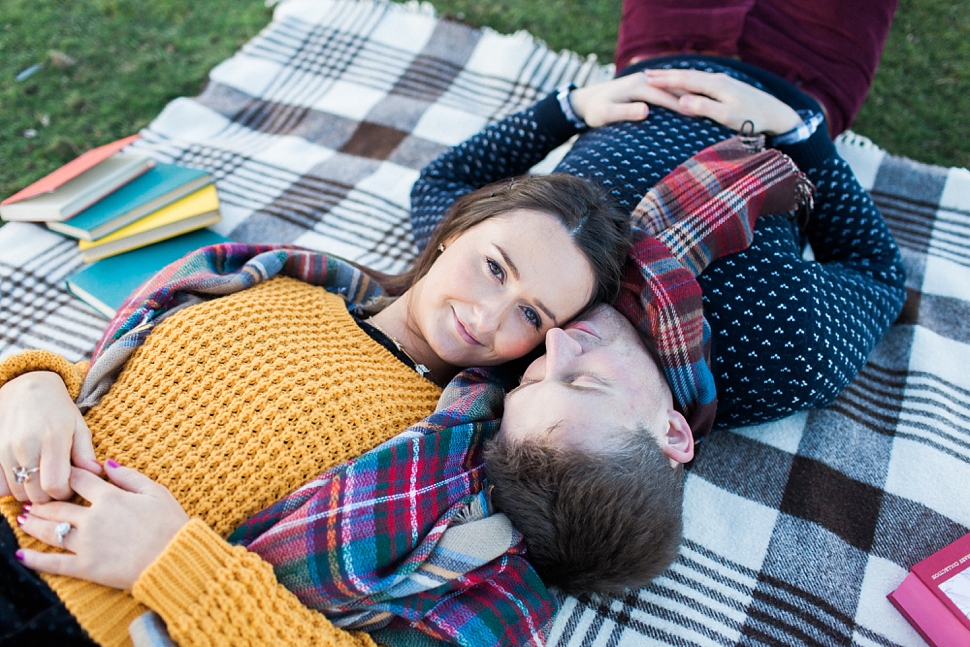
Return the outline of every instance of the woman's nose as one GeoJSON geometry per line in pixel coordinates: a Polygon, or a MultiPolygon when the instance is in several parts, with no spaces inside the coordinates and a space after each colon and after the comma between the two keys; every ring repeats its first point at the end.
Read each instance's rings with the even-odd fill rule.
{"type": "Polygon", "coordinates": [[[508,316],[511,306],[506,299],[498,298],[493,298],[486,301],[482,302],[476,310],[476,317],[475,326],[478,331],[485,334],[492,334],[496,332],[500,325],[504,317],[508,316]]]}

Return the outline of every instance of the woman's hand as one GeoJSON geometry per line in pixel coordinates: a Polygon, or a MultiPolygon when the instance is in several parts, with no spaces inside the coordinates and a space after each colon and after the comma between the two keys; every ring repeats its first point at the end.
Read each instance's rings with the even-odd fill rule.
{"type": "Polygon", "coordinates": [[[577,89],[570,93],[570,102],[577,116],[593,128],[620,121],[637,121],[645,119],[649,111],[647,102],[676,110],[677,98],[674,94],[651,84],[646,76],[638,73],[622,77],[598,84],[577,89]]]}
{"type": "Polygon", "coordinates": [[[0,481],[0,496],[13,494],[18,500],[42,503],[55,499],[64,500],[72,496],[73,492],[69,483],[71,464],[97,474],[101,474],[101,467],[95,457],[90,432],[80,412],[71,398],[61,377],[56,373],[44,371],[24,374],[6,383],[0,390],[0,468],[4,474],[0,481]],[[33,470],[24,482],[18,484],[15,471],[19,467],[33,470]]]}
{"type": "Polygon", "coordinates": [[[685,115],[707,117],[734,130],[740,130],[745,120],[754,123],[754,132],[772,135],[782,134],[796,128],[802,121],[801,117],[788,105],[771,95],[725,74],[690,70],[646,70],[642,73],[654,87],[679,97],[672,109],[685,115]]]}
{"type": "Polygon", "coordinates": [[[18,520],[24,532],[52,546],[59,546],[55,528],[62,522],[71,523],[72,529],[64,536],[62,547],[70,553],[46,553],[30,550],[19,550],[17,555],[27,567],[43,572],[73,577],[120,589],[130,590],[140,576],[161,554],[189,518],[171,493],[164,487],[135,470],[123,467],[110,460],[105,463],[110,483],[85,470],[72,467],[70,480],[72,489],[90,503],[90,507],[61,502],[33,505],[18,520]]]}

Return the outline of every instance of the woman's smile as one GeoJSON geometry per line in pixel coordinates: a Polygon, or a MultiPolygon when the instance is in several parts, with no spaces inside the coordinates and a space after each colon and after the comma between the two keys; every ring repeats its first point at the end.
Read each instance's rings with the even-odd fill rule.
{"type": "Polygon", "coordinates": [[[456,330],[460,338],[468,344],[474,346],[483,346],[484,344],[478,339],[476,335],[472,333],[468,326],[464,324],[453,307],[452,308],[452,313],[453,313],[456,330]]]}

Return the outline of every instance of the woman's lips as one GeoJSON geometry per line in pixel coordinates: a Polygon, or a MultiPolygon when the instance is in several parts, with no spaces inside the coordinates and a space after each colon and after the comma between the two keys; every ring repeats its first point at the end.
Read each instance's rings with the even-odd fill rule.
{"type": "Polygon", "coordinates": [[[470,333],[459,318],[457,314],[453,311],[454,320],[456,329],[460,337],[469,345],[481,346],[482,345],[480,341],[470,333]]]}

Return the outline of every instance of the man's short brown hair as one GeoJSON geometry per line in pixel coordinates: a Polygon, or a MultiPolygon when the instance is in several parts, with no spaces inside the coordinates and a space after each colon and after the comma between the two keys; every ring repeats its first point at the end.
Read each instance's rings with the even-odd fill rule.
{"type": "Polygon", "coordinates": [[[677,556],[682,534],[683,468],[672,468],[655,438],[646,429],[632,433],[619,449],[600,454],[572,448],[556,447],[533,440],[513,441],[501,433],[486,447],[486,470],[493,504],[524,534],[528,558],[544,582],[569,593],[618,593],[628,588],[644,586],[668,567],[677,556]]]}

